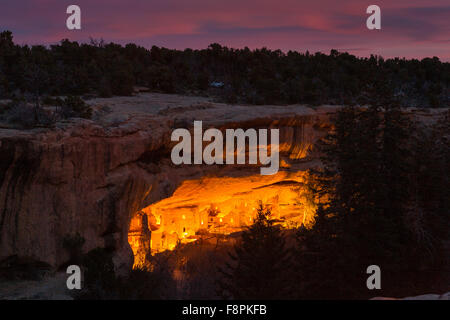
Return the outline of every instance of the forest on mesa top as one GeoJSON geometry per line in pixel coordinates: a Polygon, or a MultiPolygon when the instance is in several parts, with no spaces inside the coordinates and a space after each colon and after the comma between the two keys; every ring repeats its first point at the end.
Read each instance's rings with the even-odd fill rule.
{"type": "Polygon", "coordinates": [[[104,97],[115,95],[132,95],[134,86],[144,86],[155,92],[210,96],[227,103],[268,104],[303,104],[388,105],[395,104],[406,107],[450,107],[450,63],[441,62],[437,57],[407,60],[398,58],[388,59],[373,55],[369,58],[359,58],[353,55],[332,50],[329,54],[317,53],[313,54],[290,51],[284,54],[281,50],[257,49],[234,49],[212,43],[206,50],[173,50],[154,46],[150,49],[132,44],[122,45],[111,43],[106,44],[101,40],[91,40],[90,44],[80,44],[66,39],[55,45],[45,46],[39,45],[31,46],[14,44],[12,32],[5,31],[0,33],[0,98],[13,98],[22,94],[43,95],[98,95],[104,97]]]}

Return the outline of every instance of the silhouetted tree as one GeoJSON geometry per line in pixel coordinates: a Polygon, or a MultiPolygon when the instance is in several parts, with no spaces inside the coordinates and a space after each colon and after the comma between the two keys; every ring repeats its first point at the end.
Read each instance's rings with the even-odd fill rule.
{"type": "Polygon", "coordinates": [[[64,39],[59,44],[48,46],[20,46],[14,44],[11,32],[3,31],[0,37],[0,93],[5,97],[11,97],[16,90],[26,91],[30,89],[25,80],[27,72],[36,65],[48,75],[48,85],[44,86],[41,94],[68,95],[98,94],[102,96],[119,95],[132,95],[134,86],[147,86],[153,91],[169,93],[196,94],[214,96],[220,100],[234,103],[269,104],[303,103],[308,104],[353,104],[386,106],[390,100],[397,99],[402,106],[443,107],[449,105],[450,64],[441,62],[436,57],[419,60],[387,59],[373,55],[369,58],[358,58],[347,53],[331,50],[329,55],[318,53],[314,54],[294,52],[283,53],[279,50],[259,49],[233,49],[216,43],[203,50],[172,50],[154,46],[149,50],[134,44],[123,46],[92,39],[90,44],[81,44],[64,39]],[[209,81],[222,81],[225,85],[222,91],[209,87],[209,81]]]}
{"type": "MultiPolygon", "coordinates": [[[[389,295],[398,295],[407,294],[404,288],[415,289],[414,284],[418,281],[411,274],[432,273],[436,265],[429,255],[427,239],[417,237],[417,230],[436,236],[442,241],[445,237],[429,228],[429,224],[435,220],[434,213],[419,206],[419,219],[412,219],[411,206],[419,200],[417,192],[413,192],[417,172],[414,168],[415,158],[412,152],[414,141],[411,137],[414,132],[413,127],[407,117],[394,104],[384,111],[375,106],[366,109],[347,107],[337,112],[335,128],[324,140],[322,146],[324,168],[315,172],[316,178],[314,187],[319,194],[326,195],[325,200],[317,213],[316,224],[312,230],[301,229],[298,235],[297,264],[299,283],[303,284],[299,291],[299,297],[360,298],[369,298],[370,294],[365,285],[365,270],[369,265],[376,264],[382,268],[384,276],[383,289],[389,295]]],[[[436,179],[441,188],[445,186],[436,179]]]]}
{"type": "Polygon", "coordinates": [[[287,297],[289,294],[289,277],[290,267],[289,252],[285,245],[285,239],[282,234],[282,230],[277,226],[272,218],[270,209],[265,207],[260,203],[257,211],[257,215],[254,222],[247,230],[242,233],[242,240],[235,246],[234,251],[229,253],[230,261],[225,268],[218,269],[222,275],[222,277],[219,282],[222,295],[236,299],[278,299],[287,297]]]}

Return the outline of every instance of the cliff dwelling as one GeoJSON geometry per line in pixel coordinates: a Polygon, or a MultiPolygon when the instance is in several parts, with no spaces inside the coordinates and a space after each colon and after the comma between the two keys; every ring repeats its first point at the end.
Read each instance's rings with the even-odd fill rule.
{"type": "Polygon", "coordinates": [[[198,98],[178,97],[149,94],[133,97],[133,104],[128,98],[100,99],[90,101],[94,108],[100,110],[106,104],[111,110],[96,121],[79,120],[62,124],[60,129],[41,132],[38,136],[31,131],[17,136],[5,135],[1,138],[2,159],[5,169],[1,197],[7,212],[16,212],[4,217],[0,247],[4,256],[15,254],[36,257],[57,267],[68,260],[67,253],[61,244],[63,238],[78,232],[86,241],[82,249],[87,252],[100,246],[114,249],[115,265],[118,270],[127,270],[134,254],[134,266],[143,263],[146,255],[174,249],[178,243],[185,244],[203,239],[236,234],[252,223],[259,200],[272,208],[272,215],[279,223],[289,227],[308,225],[313,219],[315,206],[306,187],[307,171],[321,163],[313,147],[314,142],[329,131],[329,114],[335,112],[333,107],[322,107],[316,110],[299,105],[295,108],[282,106],[252,106],[253,114],[248,113],[248,107],[208,103],[198,98]],[[216,128],[223,132],[227,129],[279,128],[279,171],[272,175],[261,175],[259,164],[211,165],[174,165],[169,157],[174,144],[170,139],[173,129],[182,127],[191,130],[195,117],[201,118],[205,129],[216,128]],[[33,169],[25,173],[19,170],[23,162],[33,169]],[[25,192],[16,193],[18,187],[25,192]]]}
{"type": "Polygon", "coordinates": [[[240,231],[247,226],[251,225],[256,212],[256,208],[259,201],[271,207],[273,217],[279,223],[286,227],[309,226],[312,222],[316,208],[311,192],[306,188],[305,181],[308,175],[304,172],[288,172],[284,171],[271,176],[262,176],[258,174],[244,177],[205,177],[200,179],[184,181],[171,196],[138,211],[131,220],[128,240],[135,257],[134,266],[143,264],[145,260],[145,254],[150,252],[154,254],[165,250],[173,250],[178,243],[183,244],[203,239],[211,239],[218,235],[229,235],[240,231]]]}

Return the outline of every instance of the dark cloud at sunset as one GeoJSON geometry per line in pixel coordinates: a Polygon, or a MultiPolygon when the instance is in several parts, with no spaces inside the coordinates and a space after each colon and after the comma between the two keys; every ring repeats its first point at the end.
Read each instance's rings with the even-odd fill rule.
{"type": "Polygon", "coordinates": [[[0,0],[0,30],[12,30],[16,42],[20,44],[49,44],[57,42],[64,38],[85,42],[91,37],[124,44],[132,42],[147,47],[154,45],[180,49],[188,48],[204,48],[214,42],[238,48],[247,46],[251,48],[267,47],[272,49],[327,52],[331,49],[347,51],[359,56],[366,56],[372,53],[388,57],[422,58],[428,56],[436,56],[445,61],[450,61],[450,5],[448,0],[377,1],[353,0],[346,1],[324,0],[309,1],[293,0],[229,0],[225,1],[199,0],[101,0],[97,1],[85,0],[68,1],[62,0],[28,0],[12,1],[0,0]],[[82,31],[70,31],[66,29],[66,7],[71,4],[80,5],[82,12],[82,31]],[[367,30],[366,25],[366,7],[376,3],[381,9],[381,30],[367,30]]]}

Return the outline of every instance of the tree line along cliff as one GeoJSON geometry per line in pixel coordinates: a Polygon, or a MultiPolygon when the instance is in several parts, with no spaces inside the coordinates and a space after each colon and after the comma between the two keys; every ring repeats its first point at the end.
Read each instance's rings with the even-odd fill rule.
{"type": "Polygon", "coordinates": [[[264,104],[382,104],[394,100],[403,106],[416,107],[449,107],[449,96],[450,64],[440,61],[437,57],[407,60],[403,58],[385,59],[379,56],[361,58],[331,49],[330,54],[288,51],[270,50],[265,48],[252,50],[248,48],[236,49],[214,44],[205,49],[197,50],[190,49],[176,50],[153,46],[150,50],[133,44],[121,45],[92,39],[89,44],[70,41],[66,39],[57,44],[48,46],[38,45],[31,46],[14,44],[12,32],[5,31],[0,33],[0,97],[9,98],[22,94],[55,95],[83,95],[92,94],[107,97],[113,95],[132,95],[134,86],[143,86],[155,92],[204,95],[213,96],[222,101],[233,103],[264,104]]]}

